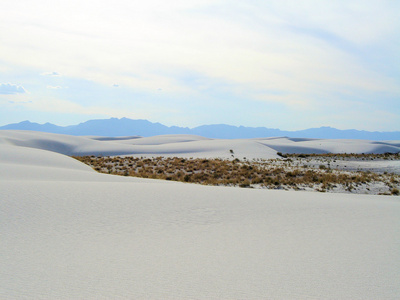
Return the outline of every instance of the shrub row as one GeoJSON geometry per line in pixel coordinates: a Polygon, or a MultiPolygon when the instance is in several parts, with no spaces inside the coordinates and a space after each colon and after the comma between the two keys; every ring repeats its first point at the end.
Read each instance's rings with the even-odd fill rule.
{"type": "Polygon", "coordinates": [[[283,161],[281,165],[274,164],[275,161],[242,161],[238,160],[206,159],[164,158],[163,157],[149,158],[127,157],[106,157],[84,156],[82,157],[73,157],[90,166],[99,172],[118,175],[169,180],[204,184],[209,185],[218,185],[248,187],[259,186],[269,188],[283,188],[298,189],[302,187],[308,187],[313,188],[318,186],[320,191],[326,191],[341,186],[350,191],[359,185],[377,182],[386,182],[393,191],[392,194],[398,194],[397,189],[400,181],[399,176],[393,174],[387,175],[368,172],[353,172],[334,170],[327,168],[292,167],[288,162],[283,161]]]}

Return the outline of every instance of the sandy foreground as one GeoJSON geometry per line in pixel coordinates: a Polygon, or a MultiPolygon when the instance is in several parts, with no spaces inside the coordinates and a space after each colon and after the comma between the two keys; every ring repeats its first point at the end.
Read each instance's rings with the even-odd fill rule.
{"type": "MultiPolygon", "coordinates": [[[[400,202],[398,197],[278,191],[205,186],[98,174],[88,167],[65,155],[45,150],[78,149],[85,151],[99,141],[92,139],[55,135],[55,140],[44,134],[35,134],[7,131],[6,136],[0,134],[0,299],[398,299],[400,294],[400,202]]],[[[244,141],[234,141],[228,147],[243,145],[243,154],[250,155],[244,141]]],[[[115,144],[108,144],[109,151],[117,151],[115,144]]],[[[275,155],[273,151],[267,149],[268,155],[275,155]]],[[[253,150],[261,152],[257,144],[253,150]]],[[[208,148],[210,153],[217,150],[208,148]]]]}

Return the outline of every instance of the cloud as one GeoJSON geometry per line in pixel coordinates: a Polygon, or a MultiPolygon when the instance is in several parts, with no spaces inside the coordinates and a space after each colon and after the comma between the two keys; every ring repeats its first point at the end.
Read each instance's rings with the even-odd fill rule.
{"type": "MultiPolygon", "coordinates": [[[[304,111],[313,107],[314,117],[321,115],[321,107],[357,101],[362,105],[372,103],[398,114],[400,108],[395,101],[400,97],[400,62],[399,57],[400,21],[398,17],[400,2],[372,0],[303,1],[291,0],[280,1],[196,0],[186,1],[178,0],[164,1],[158,0],[138,1],[120,0],[116,6],[107,1],[100,1],[93,10],[93,1],[61,1],[55,6],[46,5],[44,0],[26,1],[22,7],[17,1],[6,0],[2,22],[9,25],[10,30],[0,32],[0,39],[5,41],[0,50],[0,58],[11,65],[23,66],[30,70],[35,70],[35,77],[43,70],[58,70],[40,74],[47,77],[33,78],[29,86],[30,92],[41,97],[38,86],[53,89],[68,86],[72,87],[63,94],[68,100],[83,95],[80,103],[86,105],[123,108],[134,102],[144,101],[162,109],[173,107],[176,99],[191,99],[179,104],[183,115],[197,116],[200,123],[205,119],[215,123],[225,114],[222,108],[228,99],[236,99],[236,111],[247,110],[246,116],[236,115],[231,118],[232,123],[248,124],[259,120],[259,125],[265,125],[265,118],[256,117],[262,108],[269,112],[273,106],[286,110],[293,109],[304,111]],[[96,91],[72,84],[72,80],[86,80],[103,86],[106,92],[97,97],[96,91]],[[207,113],[197,114],[196,108],[201,106],[216,110],[215,120],[209,119],[207,113]],[[104,99],[100,103],[94,101],[99,98],[104,99]],[[71,14],[75,18],[63,18],[71,14]]],[[[11,70],[0,70],[7,80],[19,81],[22,77],[10,77],[11,70]]],[[[302,117],[293,115],[293,123],[304,122],[302,117]]],[[[393,122],[393,128],[398,128],[398,122],[393,122]]],[[[335,122],[335,118],[331,117],[329,123],[335,122]]],[[[152,110],[149,115],[155,118],[152,110]]]]}
{"type": "MultiPolygon", "coordinates": [[[[43,109],[48,109],[49,112],[70,113],[74,113],[78,112],[83,115],[101,115],[109,117],[116,117],[120,118],[125,117],[136,119],[151,119],[151,114],[148,109],[138,108],[133,111],[122,108],[118,108],[98,106],[97,105],[83,106],[79,104],[68,101],[57,99],[47,99],[45,100],[38,101],[36,109],[40,111],[43,109]]],[[[160,111],[164,112],[167,111],[163,109],[160,111]]]]}
{"type": "MultiPolygon", "coordinates": [[[[52,13],[37,10],[38,4],[23,9],[38,13],[24,16],[34,24],[29,32],[33,36],[46,37],[57,40],[44,50],[39,38],[27,39],[26,55],[19,55],[14,60],[26,59],[26,64],[33,64],[49,70],[54,65],[64,74],[88,79],[106,84],[112,77],[125,86],[150,91],[157,85],[167,92],[187,92],[187,86],[181,85],[170,75],[171,70],[188,69],[202,74],[206,77],[221,79],[243,85],[245,89],[252,90],[254,85],[272,87],[290,87],[295,94],[304,87],[313,90],[332,80],[340,81],[345,75],[380,83],[387,78],[375,79],[366,65],[360,67],[360,61],[354,57],[361,46],[369,45],[377,40],[396,40],[396,33],[391,33],[389,23],[398,24],[393,16],[396,6],[390,3],[382,4],[373,1],[367,5],[355,1],[348,4],[344,1],[334,4],[316,1],[289,1],[286,5],[279,2],[256,2],[252,5],[233,1],[231,5],[224,1],[171,1],[166,4],[162,1],[150,0],[140,4],[122,0],[117,8],[102,4],[86,15],[74,10],[75,6],[62,4],[52,13]],[[67,10],[77,17],[72,21],[61,18],[62,22],[53,22],[67,10]],[[371,22],[375,17],[379,17],[379,22],[371,22]],[[374,11],[380,12],[374,17],[374,11]],[[126,34],[132,38],[126,40],[126,34]],[[311,80],[317,83],[310,85],[311,80]],[[109,22],[104,22],[105,16],[109,22]],[[390,20],[384,23],[382,19],[390,20]]],[[[46,72],[41,75],[60,76],[59,72],[46,72]]],[[[354,80],[346,80],[346,87],[353,84],[354,80]]],[[[386,43],[379,43],[376,51],[380,50],[386,43]]],[[[368,54],[368,48],[362,48],[362,52],[368,54]]],[[[10,51],[9,56],[21,51],[10,51]]],[[[366,61],[372,61],[366,54],[366,61]]]]}
{"type": "Polygon", "coordinates": [[[64,87],[58,86],[47,86],[47,89],[61,89],[64,87]]]}
{"type": "Polygon", "coordinates": [[[0,94],[4,95],[21,94],[26,93],[26,91],[24,88],[24,87],[14,84],[8,83],[3,83],[1,84],[0,85],[0,94]]]}
{"type": "Polygon", "coordinates": [[[45,76],[51,76],[56,77],[61,76],[61,74],[57,72],[43,72],[45,73],[41,73],[40,75],[45,76]]]}
{"type": "Polygon", "coordinates": [[[8,101],[8,103],[13,104],[25,104],[32,103],[32,101],[8,101]]]}

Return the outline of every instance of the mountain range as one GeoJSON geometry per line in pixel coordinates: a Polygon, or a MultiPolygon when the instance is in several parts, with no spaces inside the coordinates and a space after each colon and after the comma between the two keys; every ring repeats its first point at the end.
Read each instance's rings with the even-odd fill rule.
{"type": "Polygon", "coordinates": [[[169,127],[159,123],[153,123],[147,120],[136,120],[125,118],[112,118],[104,119],[90,120],[76,125],[64,126],[60,126],[49,123],[41,124],[35,123],[28,121],[1,126],[0,130],[28,130],[82,136],[107,136],[111,137],[122,136],[141,136],[145,137],[150,136],[168,134],[192,134],[210,138],[232,139],[241,138],[277,137],[306,138],[345,139],[389,140],[400,140],[400,131],[387,132],[369,131],[362,131],[353,129],[345,130],[341,130],[330,127],[313,128],[295,131],[285,131],[278,129],[273,129],[262,127],[253,127],[235,126],[223,124],[204,125],[193,128],[173,126],[169,127]]]}

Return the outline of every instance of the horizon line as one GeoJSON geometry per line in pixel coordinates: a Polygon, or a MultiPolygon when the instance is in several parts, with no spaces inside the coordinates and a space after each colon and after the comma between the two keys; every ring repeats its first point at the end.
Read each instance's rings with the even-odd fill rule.
{"type": "Polygon", "coordinates": [[[67,125],[60,125],[53,123],[49,122],[41,123],[28,120],[24,120],[19,122],[5,124],[0,126],[1,127],[28,122],[33,124],[44,125],[49,124],[54,125],[59,127],[63,127],[76,126],[90,121],[105,120],[113,120],[111,119],[121,120],[125,119],[135,121],[145,121],[149,122],[153,124],[160,124],[169,128],[174,127],[193,129],[204,126],[216,126],[220,125],[233,127],[238,128],[242,127],[247,128],[259,128],[272,130],[276,130],[290,132],[302,131],[311,129],[315,129],[328,128],[343,131],[347,131],[352,130],[364,132],[385,133],[395,133],[400,132],[400,130],[386,131],[382,131],[374,130],[372,131],[363,129],[349,128],[345,129],[341,129],[327,125],[322,125],[319,127],[311,127],[302,129],[290,130],[283,129],[279,128],[275,128],[263,126],[256,126],[236,125],[221,123],[204,124],[192,127],[187,126],[173,125],[166,125],[160,122],[154,122],[147,119],[134,119],[126,117],[120,117],[122,118],[114,117],[110,117],[108,118],[101,118],[89,119],[85,121],[73,124],[67,125]]]}

